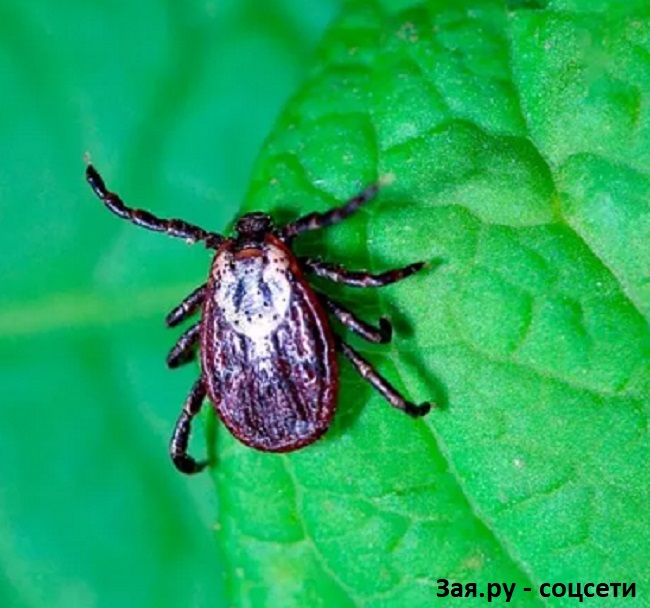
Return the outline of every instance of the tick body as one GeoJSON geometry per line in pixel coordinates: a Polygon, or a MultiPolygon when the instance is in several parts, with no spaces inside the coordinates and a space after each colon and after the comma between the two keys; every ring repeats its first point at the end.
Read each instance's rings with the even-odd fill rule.
{"type": "Polygon", "coordinates": [[[338,390],[338,371],[334,338],[323,307],[307,283],[295,257],[277,237],[268,234],[260,246],[239,248],[234,240],[225,242],[215,256],[207,286],[201,330],[201,360],[208,395],[223,422],[240,441],[259,450],[277,452],[291,451],[313,442],[327,430],[334,412],[338,390]]]}
{"type": "Polygon", "coordinates": [[[236,438],[250,447],[266,452],[289,452],[313,443],[327,431],[336,408],[339,385],[337,351],[342,353],[365,379],[384,396],[390,404],[412,416],[422,416],[430,410],[429,403],[416,405],[407,401],[355,350],[332,332],[329,314],[367,340],[378,343],[389,342],[392,333],[390,324],[382,317],[378,327],[369,324],[309,285],[306,275],[313,274],[354,287],[378,287],[398,281],[420,270],[424,264],[418,263],[376,275],[362,271],[354,272],[318,260],[296,257],[291,248],[292,240],[302,232],[328,226],[343,220],[376,195],[379,186],[372,185],[343,205],[323,214],[312,213],[280,228],[275,228],[269,215],[255,212],[243,215],[236,223],[234,237],[228,238],[176,219],[164,220],[142,210],[127,207],[117,195],[107,190],[101,177],[91,164],[87,166],[86,179],[97,195],[113,213],[138,225],[194,242],[201,241],[215,253],[207,281],[184,299],[167,317],[167,324],[174,327],[200,311],[200,320],[185,331],[168,354],[167,363],[172,368],[193,360],[198,346],[201,371],[188,396],[176,425],[170,445],[170,455],[177,469],[185,473],[198,473],[207,463],[195,461],[187,452],[191,423],[207,395],[220,419],[236,438]]]}

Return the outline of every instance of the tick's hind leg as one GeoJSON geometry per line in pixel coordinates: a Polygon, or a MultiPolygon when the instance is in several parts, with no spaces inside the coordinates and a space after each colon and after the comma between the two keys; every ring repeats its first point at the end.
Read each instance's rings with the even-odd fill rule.
{"type": "Polygon", "coordinates": [[[413,263],[405,267],[391,270],[376,274],[372,274],[366,271],[350,271],[339,265],[326,263],[318,259],[313,259],[301,258],[300,261],[303,268],[307,271],[337,283],[355,287],[380,287],[391,284],[406,278],[419,271],[425,266],[424,262],[413,263]]]}
{"type": "Polygon", "coordinates": [[[166,324],[170,327],[174,327],[195,313],[202,304],[205,296],[206,284],[204,283],[190,294],[177,306],[168,314],[165,320],[166,324]]]}
{"type": "Polygon", "coordinates": [[[200,323],[196,323],[183,333],[178,339],[176,343],[167,356],[167,365],[171,368],[176,368],[192,360],[195,354],[193,349],[200,337],[200,323]]]}
{"type": "Polygon", "coordinates": [[[339,350],[347,357],[362,377],[366,380],[394,407],[403,411],[407,414],[414,417],[418,417],[426,415],[431,410],[431,404],[427,403],[423,403],[419,405],[414,404],[404,399],[390,383],[377,372],[371,364],[367,361],[354,349],[343,341],[339,339],[338,344],[339,350]]]}
{"type": "Polygon", "coordinates": [[[351,215],[360,207],[374,198],[379,189],[379,182],[369,186],[356,196],[350,199],[343,205],[332,209],[324,213],[315,212],[304,216],[288,224],[283,228],[281,233],[283,238],[290,240],[302,232],[323,228],[339,222],[345,219],[351,215]]]}
{"type": "Polygon", "coordinates": [[[381,317],[379,321],[379,327],[375,327],[366,323],[345,307],[323,295],[319,294],[320,299],[322,300],[327,308],[342,324],[368,341],[375,343],[386,343],[390,342],[392,335],[392,327],[387,318],[381,317]]]}
{"type": "Polygon", "coordinates": [[[170,444],[169,452],[175,467],[181,472],[187,474],[193,474],[201,471],[209,463],[205,462],[198,462],[193,458],[187,454],[188,443],[191,430],[191,423],[193,418],[199,412],[206,393],[205,385],[202,377],[200,377],[193,386],[185,402],[183,409],[175,427],[170,444]]]}

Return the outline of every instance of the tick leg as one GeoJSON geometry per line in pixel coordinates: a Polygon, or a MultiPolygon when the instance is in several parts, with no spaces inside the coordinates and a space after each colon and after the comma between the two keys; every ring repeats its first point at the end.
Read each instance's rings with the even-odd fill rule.
{"type": "Polygon", "coordinates": [[[112,192],[108,191],[102,178],[92,164],[88,164],[86,170],[86,178],[96,195],[101,199],[108,209],[121,218],[126,219],[139,226],[158,232],[164,232],[168,235],[185,239],[191,242],[205,240],[208,247],[215,248],[224,240],[222,236],[215,233],[208,232],[197,226],[178,219],[160,219],[147,211],[126,206],[119,196],[112,192]]]}
{"type": "Polygon", "coordinates": [[[168,354],[166,359],[168,367],[172,368],[176,368],[190,361],[194,356],[193,348],[199,339],[200,331],[200,323],[196,323],[184,332],[179,338],[168,354]]]}
{"type": "Polygon", "coordinates": [[[319,293],[318,295],[330,312],[344,325],[368,341],[375,343],[386,343],[390,342],[392,335],[392,326],[386,317],[380,317],[378,328],[368,324],[360,319],[352,312],[340,304],[319,293]]]}
{"type": "Polygon", "coordinates": [[[189,295],[177,306],[168,314],[165,320],[166,324],[170,327],[174,327],[190,316],[202,305],[204,298],[206,288],[206,284],[204,283],[189,295]]]}
{"type": "Polygon", "coordinates": [[[185,402],[183,409],[175,427],[170,444],[169,452],[175,467],[181,472],[187,474],[193,474],[202,470],[209,463],[205,462],[198,462],[193,458],[187,454],[187,449],[189,437],[191,430],[191,423],[194,416],[199,412],[206,393],[205,384],[201,376],[194,384],[185,402]]]}
{"type": "Polygon", "coordinates": [[[390,270],[379,274],[372,274],[366,271],[350,271],[339,265],[330,264],[317,259],[300,258],[300,263],[305,270],[332,281],[354,287],[381,287],[401,280],[419,271],[425,266],[425,262],[420,262],[414,263],[402,268],[390,270]]]}
{"type": "Polygon", "coordinates": [[[306,215],[288,224],[282,229],[281,233],[284,238],[289,240],[303,232],[323,228],[337,223],[345,219],[351,215],[360,207],[374,198],[379,189],[379,183],[375,183],[369,186],[356,196],[350,199],[343,205],[330,210],[324,213],[314,212],[306,215]]]}
{"type": "Polygon", "coordinates": [[[419,405],[414,404],[405,400],[390,383],[377,372],[371,364],[367,361],[353,348],[341,340],[338,343],[339,350],[347,357],[362,377],[366,380],[394,407],[403,411],[407,414],[414,417],[418,417],[426,415],[431,410],[431,404],[427,403],[423,403],[419,405]]]}

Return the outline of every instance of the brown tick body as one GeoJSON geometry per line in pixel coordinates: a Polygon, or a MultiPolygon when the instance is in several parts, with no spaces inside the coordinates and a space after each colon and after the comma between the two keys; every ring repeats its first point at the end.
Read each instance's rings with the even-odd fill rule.
{"type": "Polygon", "coordinates": [[[97,195],[113,213],[138,225],[194,242],[203,241],[207,247],[216,251],[207,282],[184,299],[167,317],[167,325],[175,326],[202,308],[201,319],[182,334],[167,357],[168,365],[173,368],[192,360],[199,344],[201,373],[188,395],[171,440],[170,453],[175,466],[183,473],[196,473],[206,466],[187,454],[191,422],[207,396],[214,405],[221,420],[235,437],[248,446],[267,452],[286,452],[298,449],[316,441],[328,429],[336,408],[339,380],[336,350],[342,352],[359,372],[395,407],[412,416],[422,416],[430,410],[429,403],[416,405],[407,401],[354,349],[333,333],[328,318],[328,312],[353,331],[371,342],[384,343],[390,340],[392,332],[388,321],[382,317],[378,328],[367,324],[341,305],[312,289],[305,278],[306,272],[355,287],[378,287],[398,281],[420,270],[424,264],[418,263],[376,275],[352,271],[316,260],[296,257],[291,250],[291,240],[302,232],[328,226],[343,220],[376,195],[379,186],[372,185],[343,205],[322,214],[312,213],[276,230],[269,215],[260,212],[244,214],[236,223],[234,237],[228,238],[176,219],[162,220],[145,211],[127,207],[117,195],[107,190],[101,177],[91,164],[87,166],[86,178],[97,195]]]}

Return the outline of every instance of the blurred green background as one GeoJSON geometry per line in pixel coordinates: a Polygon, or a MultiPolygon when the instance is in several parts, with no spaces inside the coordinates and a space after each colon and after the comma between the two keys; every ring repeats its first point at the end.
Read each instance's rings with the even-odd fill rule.
{"type": "MultiPolygon", "coordinates": [[[[174,471],[165,453],[171,428],[197,370],[166,371],[163,357],[176,335],[164,329],[163,315],[204,278],[208,258],[206,252],[135,228],[112,217],[93,196],[83,180],[83,156],[87,151],[110,185],[132,204],[222,231],[241,203],[254,158],[282,105],[306,74],[315,45],[338,8],[339,0],[296,2],[285,0],[152,1],[26,2],[3,0],[0,4],[0,238],[2,242],[0,308],[0,607],[58,606],[215,606],[223,596],[219,559],[211,530],[215,519],[214,492],[208,474],[189,481],[174,471]]],[[[206,449],[199,430],[195,451],[206,449]]]]}

